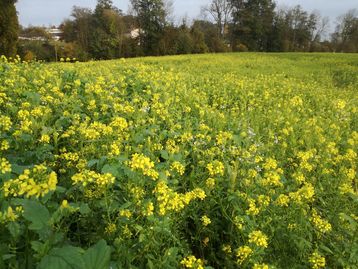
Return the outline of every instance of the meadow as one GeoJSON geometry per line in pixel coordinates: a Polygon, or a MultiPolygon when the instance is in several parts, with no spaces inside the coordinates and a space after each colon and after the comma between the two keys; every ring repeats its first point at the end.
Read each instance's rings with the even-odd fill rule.
{"type": "Polygon", "coordinates": [[[248,269],[323,268],[358,269],[358,184],[357,180],[358,120],[358,54],[275,54],[237,53],[230,54],[153,57],[82,63],[29,63],[1,58],[0,63],[0,268],[78,269],[127,268],[183,268],[205,269],[238,268],[248,269]]]}

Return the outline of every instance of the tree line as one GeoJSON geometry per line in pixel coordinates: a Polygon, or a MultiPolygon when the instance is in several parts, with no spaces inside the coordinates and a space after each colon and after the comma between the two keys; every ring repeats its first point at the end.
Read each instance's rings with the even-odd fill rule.
{"type": "Polygon", "coordinates": [[[175,24],[172,19],[172,3],[168,0],[131,0],[131,12],[124,14],[121,10],[114,6],[112,0],[98,0],[94,10],[87,8],[74,6],[70,18],[66,20],[59,26],[63,33],[61,40],[54,41],[48,33],[41,27],[31,27],[23,28],[19,26],[15,5],[16,0],[1,0],[0,5],[0,54],[12,56],[17,53],[24,58],[30,60],[35,58],[50,61],[57,60],[61,57],[70,58],[76,58],[84,61],[94,59],[110,59],[151,55],[167,55],[197,53],[241,51],[284,52],[358,52],[358,14],[356,10],[350,10],[338,18],[334,32],[328,35],[329,27],[329,21],[327,17],[323,17],[317,12],[307,12],[300,5],[289,8],[278,8],[274,0],[213,0],[207,5],[202,7],[202,19],[197,19],[189,24],[185,18],[179,24],[175,24]],[[32,37],[41,37],[37,41],[32,37]],[[18,40],[19,34],[23,39],[18,40]]]}

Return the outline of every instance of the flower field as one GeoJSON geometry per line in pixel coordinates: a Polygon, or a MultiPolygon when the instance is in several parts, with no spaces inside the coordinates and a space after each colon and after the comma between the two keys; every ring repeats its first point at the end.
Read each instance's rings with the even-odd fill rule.
{"type": "Polygon", "coordinates": [[[234,54],[160,57],[84,63],[24,63],[0,59],[0,268],[76,269],[127,268],[192,268],[196,269],[229,268],[269,269],[292,268],[358,268],[358,184],[357,180],[358,122],[358,55],[324,54],[244,54],[234,54]]]}

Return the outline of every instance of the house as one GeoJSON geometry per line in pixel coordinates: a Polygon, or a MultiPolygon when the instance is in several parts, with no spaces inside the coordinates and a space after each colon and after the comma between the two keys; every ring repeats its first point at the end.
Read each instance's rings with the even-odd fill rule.
{"type": "Polygon", "coordinates": [[[51,36],[53,40],[58,41],[62,38],[63,34],[63,31],[61,29],[57,28],[48,28],[46,29],[45,29],[47,33],[51,36]]]}
{"type": "Polygon", "coordinates": [[[20,40],[37,41],[42,41],[44,42],[50,39],[50,40],[59,41],[62,37],[64,32],[60,29],[55,27],[50,28],[36,27],[30,27],[23,30],[19,37],[20,40]]]}

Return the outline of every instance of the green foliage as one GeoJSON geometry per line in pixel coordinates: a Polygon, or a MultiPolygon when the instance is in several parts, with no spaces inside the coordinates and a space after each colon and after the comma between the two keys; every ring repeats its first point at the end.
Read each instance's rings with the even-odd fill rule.
{"type": "Polygon", "coordinates": [[[40,269],[46,269],[50,268],[57,269],[84,269],[90,267],[85,267],[84,261],[82,257],[82,249],[76,247],[70,246],[66,246],[59,248],[53,248],[47,255],[43,257],[39,264],[37,268],[40,269]]]}
{"type": "Polygon", "coordinates": [[[17,43],[19,27],[18,18],[15,6],[16,0],[2,0],[0,3],[0,55],[10,56],[14,57],[16,53],[16,43],[17,43]]]}
{"type": "Polygon", "coordinates": [[[54,248],[45,256],[41,260],[37,268],[40,269],[46,269],[50,268],[57,269],[74,269],[72,268],[81,269],[108,269],[110,266],[110,261],[111,249],[103,239],[95,245],[91,247],[86,251],[80,248],[71,246],[64,246],[60,248],[54,248]]]}
{"type": "Polygon", "coordinates": [[[93,15],[93,20],[92,25],[93,29],[91,32],[89,44],[89,52],[97,59],[111,59],[120,57],[121,52],[120,49],[121,42],[123,38],[123,22],[121,14],[121,11],[113,7],[112,1],[106,0],[99,0],[96,7],[95,11],[93,15]]]}
{"type": "Polygon", "coordinates": [[[146,55],[159,55],[158,45],[162,36],[166,22],[166,18],[167,14],[165,8],[163,0],[131,0],[131,2],[133,9],[136,14],[138,21],[138,25],[141,30],[140,37],[140,43],[146,55]]]}
{"type": "Polygon", "coordinates": [[[230,0],[233,7],[234,34],[239,41],[248,47],[250,51],[267,51],[269,48],[269,38],[271,34],[274,16],[275,3],[270,0],[230,0]]]}
{"type": "Polygon", "coordinates": [[[49,226],[50,215],[49,212],[46,207],[42,205],[39,201],[33,200],[27,200],[22,200],[14,201],[17,203],[16,204],[20,205],[24,208],[24,212],[23,217],[27,220],[31,222],[31,224],[27,227],[31,230],[38,231],[38,232],[46,230],[49,226]]]}
{"type": "Polygon", "coordinates": [[[109,268],[111,255],[111,250],[104,240],[100,240],[97,244],[90,248],[84,253],[83,257],[86,269],[105,269],[109,268]]]}

